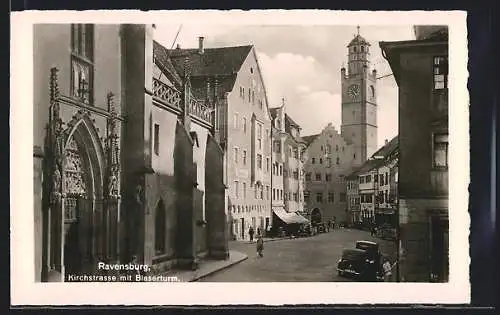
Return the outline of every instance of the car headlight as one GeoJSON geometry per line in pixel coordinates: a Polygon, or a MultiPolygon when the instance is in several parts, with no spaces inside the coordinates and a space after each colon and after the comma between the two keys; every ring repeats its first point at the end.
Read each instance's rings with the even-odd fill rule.
{"type": "Polygon", "coordinates": [[[341,257],[338,261],[338,263],[342,262],[342,258],[341,257]]]}
{"type": "Polygon", "coordinates": [[[366,262],[372,264],[374,263],[374,260],[370,260],[366,259],[366,262]]]}

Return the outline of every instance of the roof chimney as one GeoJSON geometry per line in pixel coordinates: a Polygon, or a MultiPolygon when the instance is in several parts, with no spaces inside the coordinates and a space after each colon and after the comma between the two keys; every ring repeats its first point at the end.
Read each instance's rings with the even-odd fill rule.
{"type": "Polygon", "coordinates": [[[385,139],[385,145],[389,144],[388,143],[388,139],[385,139]]]}
{"type": "Polygon", "coordinates": [[[198,50],[199,54],[203,54],[204,52],[204,44],[203,46],[204,37],[200,37],[198,38],[199,40],[199,48],[198,50]]]}
{"type": "Polygon", "coordinates": [[[176,49],[181,49],[181,48],[180,44],[177,44],[176,49]]]}

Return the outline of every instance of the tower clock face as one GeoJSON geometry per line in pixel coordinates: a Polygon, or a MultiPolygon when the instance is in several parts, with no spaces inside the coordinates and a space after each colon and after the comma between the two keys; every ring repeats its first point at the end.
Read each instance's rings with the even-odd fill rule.
{"type": "Polygon", "coordinates": [[[349,96],[352,99],[357,99],[360,93],[360,89],[359,85],[355,84],[353,84],[349,86],[347,92],[349,96]]]}

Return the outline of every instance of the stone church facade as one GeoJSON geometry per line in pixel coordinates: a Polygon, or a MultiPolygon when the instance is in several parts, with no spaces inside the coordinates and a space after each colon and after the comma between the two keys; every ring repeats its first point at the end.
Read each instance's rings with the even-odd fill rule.
{"type": "Polygon", "coordinates": [[[34,156],[35,281],[63,281],[67,274],[95,274],[97,262],[124,263],[135,261],[153,266],[155,273],[173,267],[196,268],[199,257],[205,255],[220,259],[228,258],[225,207],[225,185],[223,179],[223,152],[215,139],[215,103],[195,98],[191,91],[190,72],[177,73],[160,49],[155,49],[154,27],[146,25],[39,24],[34,26],[34,156]]]}

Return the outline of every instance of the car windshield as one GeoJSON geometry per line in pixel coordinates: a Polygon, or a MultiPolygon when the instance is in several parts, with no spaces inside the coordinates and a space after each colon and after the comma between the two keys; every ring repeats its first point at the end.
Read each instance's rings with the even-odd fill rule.
{"type": "Polygon", "coordinates": [[[357,244],[356,242],[356,248],[364,250],[372,250],[376,249],[377,245],[375,244],[366,243],[362,242],[358,242],[357,244]]]}

